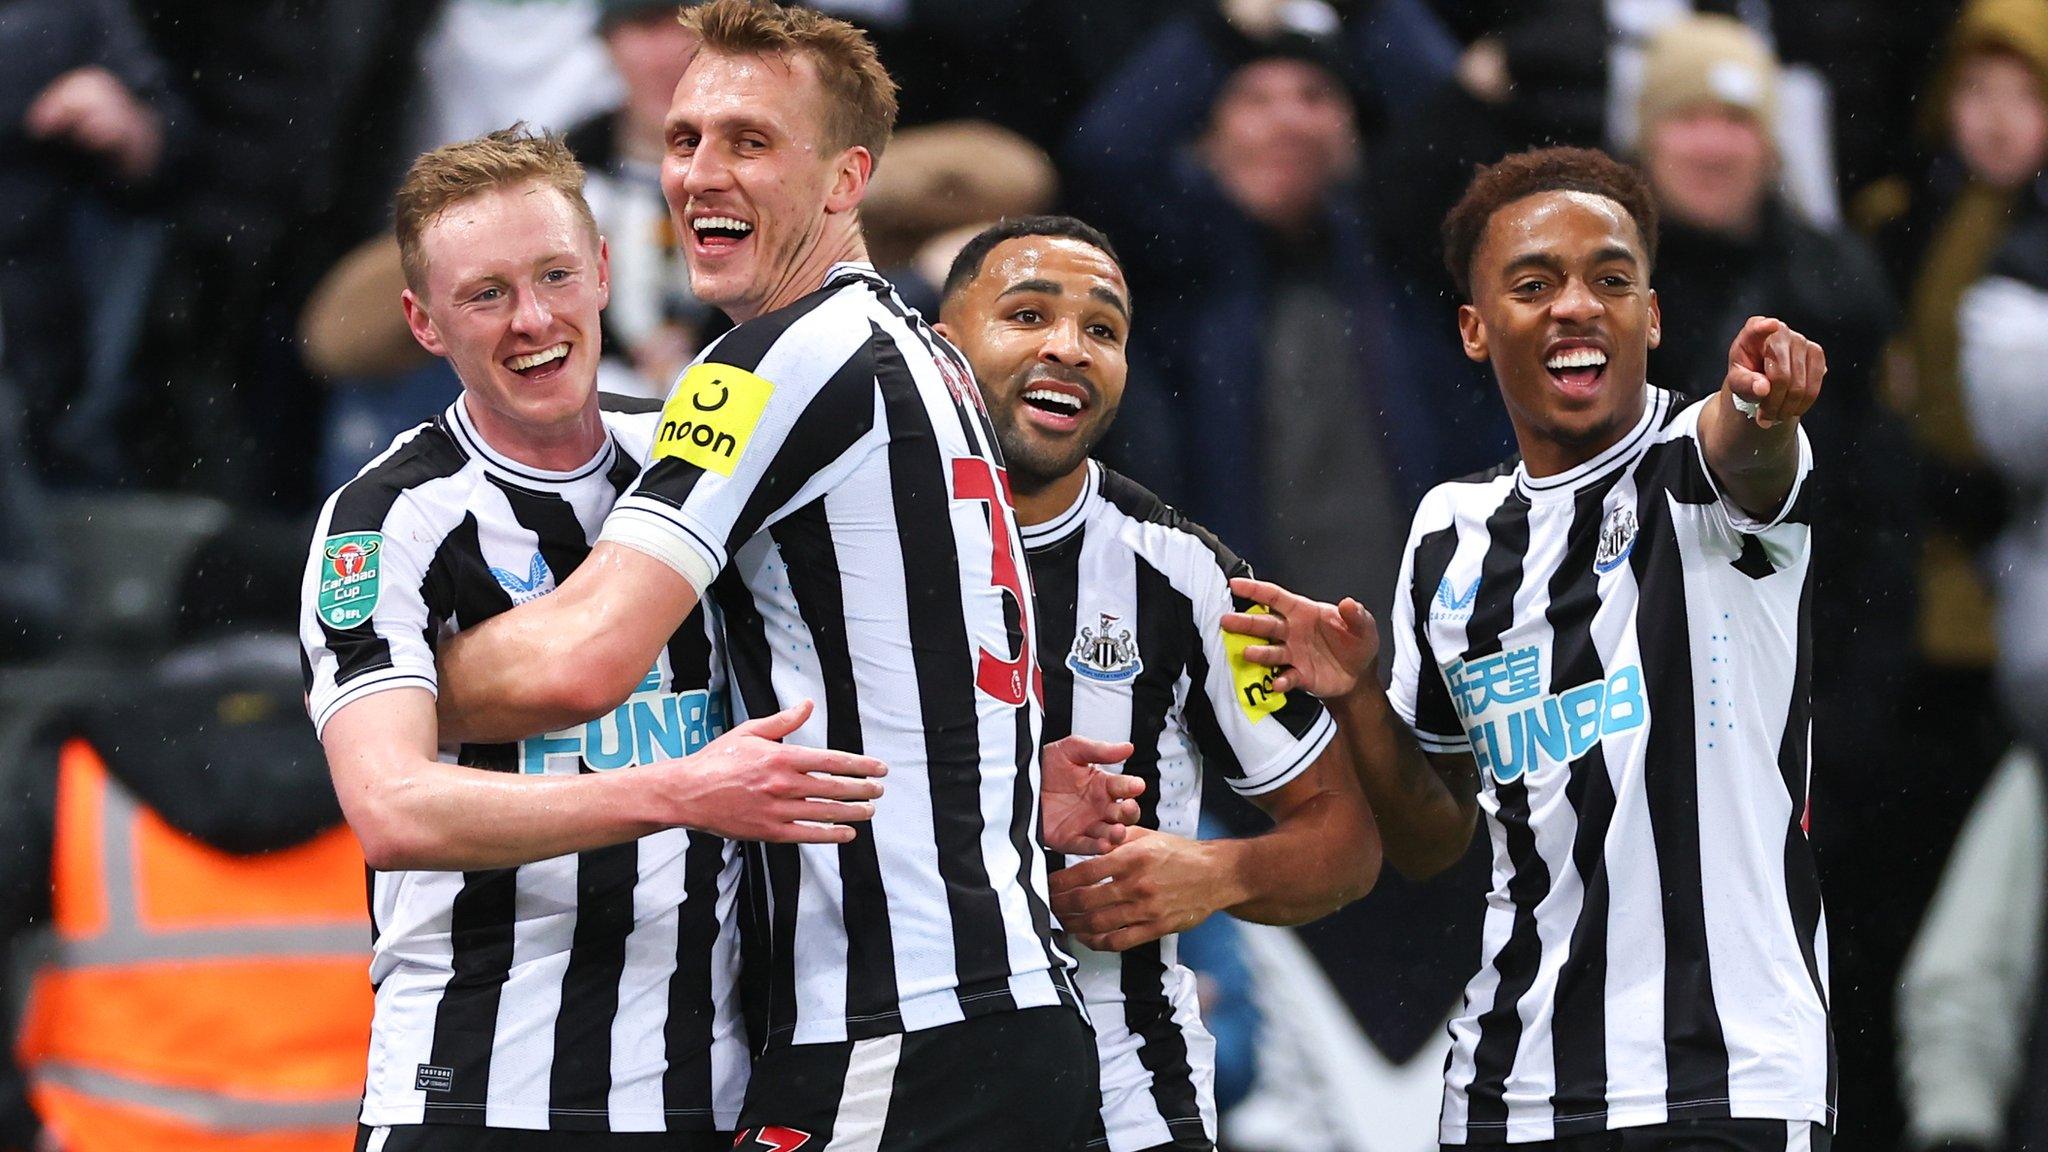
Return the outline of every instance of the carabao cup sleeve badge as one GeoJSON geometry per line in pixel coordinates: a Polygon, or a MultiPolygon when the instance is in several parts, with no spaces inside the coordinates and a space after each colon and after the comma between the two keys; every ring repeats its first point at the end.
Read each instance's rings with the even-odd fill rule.
{"type": "Polygon", "coordinates": [[[375,609],[380,589],[381,532],[357,532],[331,535],[322,544],[324,563],[320,571],[316,610],[321,620],[331,628],[348,629],[367,623],[375,609]]]}

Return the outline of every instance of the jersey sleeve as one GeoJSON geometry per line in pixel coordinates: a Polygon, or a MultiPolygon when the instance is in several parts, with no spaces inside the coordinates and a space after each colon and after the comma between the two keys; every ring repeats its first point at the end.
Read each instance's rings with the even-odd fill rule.
{"type": "Polygon", "coordinates": [[[1428,631],[1429,604],[1442,580],[1455,543],[1455,530],[1446,524],[1431,531],[1431,526],[1441,515],[1442,502],[1433,493],[1419,508],[1401,564],[1388,625],[1383,634],[1383,644],[1393,647],[1393,669],[1388,695],[1391,706],[1416,735],[1419,745],[1428,753],[1469,753],[1471,745],[1448,694],[1428,631]]]}
{"type": "Polygon", "coordinates": [[[1795,428],[1798,450],[1798,463],[1792,486],[1783,502],[1771,517],[1762,519],[1752,516],[1727,495],[1715,478],[1705,456],[1704,440],[1697,425],[1705,406],[1718,398],[1718,393],[1691,404],[1673,423],[1673,430],[1691,437],[1694,450],[1690,465],[1697,469],[1697,479],[1714,497],[1713,503],[1726,528],[1735,533],[1759,536],[1769,542],[1787,524],[1803,523],[1805,509],[1802,499],[1813,464],[1813,453],[1804,426],[1795,428]]]}
{"type": "Polygon", "coordinates": [[[1206,766],[1220,768],[1228,784],[1241,795],[1254,796],[1276,790],[1299,776],[1335,738],[1335,723],[1319,700],[1308,692],[1274,693],[1271,670],[1245,659],[1244,648],[1261,641],[1223,632],[1222,617],[1226,612],[1250,610],[1253,604],[1232,596],[1227,579],[1252,576],[1250,564],[1230,556],[1227,567],[1203,557],[1196,561],[1199,573],[1191,600],[1202,659],[1196,663],[1200,681],[1190,683],[1185,709],[1192,735],[1206,766]]]}
{"type": "Polygon", "coordinates": [[[680,376],[662,410],[643,473],[610,514],[599,537],[654,556],[682,575],[702,597],[741,544],[791,511],[831,489],[882,439],[878,436],[875,335],[867,319],[842,292],[792,320],[775,313],[732,330],[680,376]]]}
{"type": "Polygon", "coordinates": [[[318,734],[344,705],[378,692],[401,687],[438,688],[424,588],[426,569],[433,551],[415,506],[402,496],[381,510],[376,499],[363,500],[346,488],[330,499],[317,525],[302,585],[300,633],[309,711],[318,734]]]}

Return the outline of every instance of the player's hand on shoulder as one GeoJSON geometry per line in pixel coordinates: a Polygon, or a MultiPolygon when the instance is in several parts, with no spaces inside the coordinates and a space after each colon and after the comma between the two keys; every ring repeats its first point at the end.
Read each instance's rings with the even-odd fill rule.
{"type": "Polygon", "coordinates": [[[807,701],[774,714],[740,724],[694,755],[649,768],[661,773],[662,823],[686,826],[733,839],[789,843],[843,843],[855,838],[854,824],[872,819],[886,766],[870,757],[782,742],[808,719],[814,707],[807,701]]]}
{"type": "Polygon", "coordinates": [[[1731,345],[1724,387],[1741,410],[1754,403],[1754,421],[1765,430],[1782,422],[1795,421],[1811,408],[1819,396],[1827,367],[1823,346],[1774,317],[1752,316],[1748,320],[1731,345]]]}
{"type": "Polygon", "coordinates": [[[1129,742],[1112,743],[1071,735],[1046,746],[1041,753],[1042,832],[1045,846],[1054,851],[1077,855],[1097,855],[1112,850],[1124,840],[1128,825],[1135,824],[1140,814],[1137,799],[1145,788],[1144,780],[1102,767],[1124,763],[1135,750],[1129,742]]]}
{"type": "Polygon", "coordinates": [[[1064,930],[1081,943],[1098,951],[1122,951],[1195,927],[1221,907],[1224,897],[1209,843],[1143,828],[1130,828],[1124,843],[1109,853],[1066,867],[1050,876],[1050,903],[1064,930]]]}
{"type": "Polygon", "coordinates": [[[1350,597],[1335,605],[1300,596],[1272,582],[1240,577],[1229,582],[1233,593],[1267,610],[1227,613],[1221,618],[1224,631],[1264,641],[1244,648],[1244,659],[1277,670],[1273,686],[1281,694],[1299,688],[1326,699],[1344,696],[1370,679],[1380,643],[1376,622],[1360,603],[1350,597]]]}

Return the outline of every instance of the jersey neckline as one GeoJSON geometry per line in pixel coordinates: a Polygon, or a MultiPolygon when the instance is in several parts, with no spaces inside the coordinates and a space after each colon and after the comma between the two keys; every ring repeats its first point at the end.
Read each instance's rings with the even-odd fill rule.
{"type": "Polygon", "coordinates": [[[1073,504],[1054,517],[1040,524],[1027,526],[1020,524],[1020,535],[1027,550],[1042,550],[1058,544],[1073,536],[1089,518],[1100,499],[1102,465],[1091,457],[1085,463],[1086,472],[1082,489],[1073,504]]]}
{"type": "Polygon", "coordinates": [[[609,468],[617,451],[616,442],[607,424],[603,444],[589,461],[575,469],[566,471],[549,471],[518,462],[491,447],[474,425],[467,411],[467,394],[463,393],[451,403],[445,414],[451,436],[465,454],[479,461],[486,471],[516,484],[555,487],[570,485],[609,468]]]}
{"type": "Polygon", "coordinates": [[[1671,401],[1671,392],[1646,385],[1647,395],[1642,414],[1635,425],[1617,441],[1592,458],[1560,473],[1540,478],[1529,476],[1526,461],[1518,460],[1514,470],[1515,492],[1534,503],[1568,498],[1581,486],[1642,452],[1651,443],[1653,430],[1660,425],[1671,401]]]}

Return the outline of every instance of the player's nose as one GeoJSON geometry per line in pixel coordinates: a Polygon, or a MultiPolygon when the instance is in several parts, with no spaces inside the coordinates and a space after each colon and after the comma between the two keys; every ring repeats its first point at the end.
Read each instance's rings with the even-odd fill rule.
{"type": "Polygon", "coordinates": [[[1572,322],[1585,322],[1604,314],[1604,304],[1588,284],[1576,278],[1568,278],[1552,302],[1551,312],[1557,319],[1572,322]]]}
{"type": "Polygon", "coordinates": [[[1041,361],[1075,367],[1086,367],[1091,361],[1086,342],[1083,338],[1078,321],[1062,321],[1048,326],[1040,351],[1041,361]]]}

